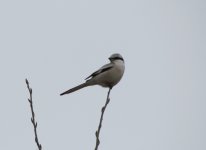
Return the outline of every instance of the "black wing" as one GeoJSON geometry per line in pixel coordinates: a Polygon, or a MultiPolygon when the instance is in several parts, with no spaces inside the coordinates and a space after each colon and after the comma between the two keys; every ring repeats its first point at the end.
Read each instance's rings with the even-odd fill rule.
{"type": "Polygon", "coordinates": [[[111,64],[107,64],[105,65],[98,70],[93,73],[84,80],[89,80],[87,79],[92,78],[103,72],[104,72],[112,68],[114,66],[111,64]]]}

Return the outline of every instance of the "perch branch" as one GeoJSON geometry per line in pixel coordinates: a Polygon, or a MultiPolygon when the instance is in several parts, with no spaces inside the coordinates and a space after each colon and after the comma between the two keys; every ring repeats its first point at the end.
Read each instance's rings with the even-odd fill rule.
{"type": "Polygon", "coordinates": [[[26,78],[26,82],[27,86],[30,96],[28,99],[28,100],[30,104],[31,111],[32,115],[31,120],[32,123],[34,128],[35,139],[36,145],[37,143],[38,150],[42,150],[42,147],[40,143],[39,142],[37,132],[37,123],[35,119],[35,115],[33,107],[32,94],[32,88],[30,88],[28,80],[26,78]]]}
{"type": "Polygon", "coordinates": [[[101,111],[101,115],[98,127],[97,131],[95,133],[96,137],[96,141],[95,150],[98,150],[98,147],[100,143],[100,141],[99,137],[102,125],[103,117],[104,117],[104,113],[108,104],[109,104],[110,100],[109,96],[110,94],[111,89],[110,87],[107,95],[107,97],[106,102],[104,106],[102,107],[101,111]]]}

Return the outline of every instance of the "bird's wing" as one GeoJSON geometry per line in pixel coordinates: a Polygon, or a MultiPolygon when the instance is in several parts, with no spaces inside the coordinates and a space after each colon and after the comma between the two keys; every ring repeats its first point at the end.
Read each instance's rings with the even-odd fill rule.
{"type": "Polygon", "coordinates": [[[92,78],[103,72],[104,72],[112,68],[113,66],[114,65],[110,63],[108,64],[107,64],[103,66],[98,70],[93,73],[84,80],[89,80],[87,79],[92,78]]]}

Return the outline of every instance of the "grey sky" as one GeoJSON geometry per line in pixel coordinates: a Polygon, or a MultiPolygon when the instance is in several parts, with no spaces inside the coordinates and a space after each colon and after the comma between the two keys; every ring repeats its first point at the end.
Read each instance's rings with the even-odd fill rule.
{"type": "Polygon", "coordinates": [[[72,94],[60,97],[59,93],[83,82],[84,78],[107,62],[107,58],[114,52],[122,53],[126,63],[126,72],[121,82],[111,91],[111,101],[106,112],[100,137],[101,141],[100,150],[206,150],[206,33],[206,2],[202,0],[172,0],[162,1],[142,0],[138,1],[132,0],[106,0],[102,1],[90,0],[78,0],[74,1],[58,0],[47,1],[43,0],[30,1],[22,0],[0,1],[0,53],[0,66],[1,70],[0,87],[1,91],[0,98],[0,116],[1,120],[0,135],[0,149],[4,150],[21,149],[35,149],[33,129],[30,120],[31,115],[29,105],[27,101],[28,94],[24,79],[28,78],[33,89],[33,96],[38,126],[39,137],[44,150],[69,150],[89,150],[94,149],[95,141],[95,135],[100,115],[100,110],[105,101],[107,90],[97,86],[87,88],[72,94]]]}

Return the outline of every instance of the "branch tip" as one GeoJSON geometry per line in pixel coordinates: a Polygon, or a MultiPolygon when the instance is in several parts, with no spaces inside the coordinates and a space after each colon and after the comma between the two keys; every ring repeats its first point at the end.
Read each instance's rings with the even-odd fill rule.
{"type": "Polygon", "coordinates": [[[27,86],[29,83],[27,79],[26,79],[25,79],[27,86]]]}
{"type": "Polygon", "coordinates": [[[39,142],[37,134],[37,122],[35,120],[35,115],[33,107],[32,94],[32,88],[30,88],[29,83],[27,79],[25,79],[27,86],[28,92],[29,90],[30,97],[28,98],[29,104],[30,102],[31,114],[32,114],[31,121],[33,125],[35,138],[35,141],[38,148],[38,150],[42,150],[42,147],[40,143],[39,142]]]}

